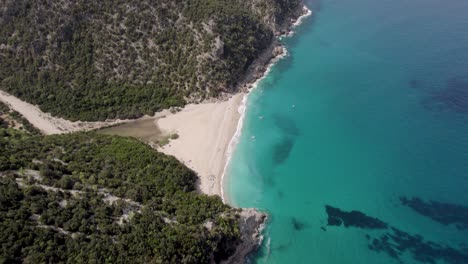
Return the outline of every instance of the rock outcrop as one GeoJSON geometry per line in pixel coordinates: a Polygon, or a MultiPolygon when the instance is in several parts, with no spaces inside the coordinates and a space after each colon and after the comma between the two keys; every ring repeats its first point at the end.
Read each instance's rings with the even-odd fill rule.
{"type": "Polygon", "coordinates": [[[239,215],[239,224],[241,236],[241,240],[236,249],[235,253],[227,260],[221,263],[227,264],[234,263],[244,263],[248,255],[255,251],[259,246],[261,242],[262,238],[261,232],[267,218],[266,214],[254,209],[248,208],[250,209],[242,209],[239,215]]]}

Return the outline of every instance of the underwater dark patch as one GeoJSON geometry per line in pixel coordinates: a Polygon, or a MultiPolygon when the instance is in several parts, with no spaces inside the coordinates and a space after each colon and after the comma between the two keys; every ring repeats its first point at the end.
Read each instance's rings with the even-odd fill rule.
{"type": "Polygon", "coordinates": [[[283,245],[276,246],[271,248],[272,251],[284,251],[289,250],[287,249],[291,246],[288,244],[281,244],[283,245]]]}
{"type": "Polygon", "coordinates": [[[412,209],[416,212],[431,219],[440,223],[444,225],[455,225],[459,230],[468,229],[468,207],[460,205],[433,201],[426,202],[418,198],[414,197],[410,199],[404,197],[400,197],[401,204],[412,209]]]}
{"type": "Polygon", "coordinates": [[[368,216],[361,212],[357,211],[346,212],[332,206],[326,205],[326,211],[328,215],[328,226],[341,226],[342,224],[346,227],[355,227],[365,229],[387,229],[387,224],[379,219],[368,216]]]}
{"type": "Polygon", "coordinates": [[[409,86],[414,89],[417,89],[422,87],[422,85],[421,81],[414,79],[413,79],[409,81],[409,86]]]}
{"type": "Polygon", "coordinates": [[[371,217],[357,211],[345,212],[330,206],[326,206],[328,217],[329,225],[339,226],[352,227],[362,228],[367,224],[355,224],[360,218],[359,222],[370,223],[371,229],[382,230],[374,238],[369,234],[365,234],[365,238],[369,241],[368,248],[373,251],[386,254],[401,263],[405,263],[402,258],[403,254],[408,255],[415,261],[422,263],[435,264],[444,261],[445,263],[456,264],[468,263],[468,249],[464,247],[457,248],[425,240],[421,235],[413,235],[391,226],[376,218],[371,217]]]}
{"type": "Polygon", "coordinates": [[[277,191],[278,198],[281,199],[284,197],[284,193],[281,191],[277,191]]]}
{"type": "Polygon", "coordinates": [[[426,107],[432,109],[441,109],[448,110],[459,113],[468,113],[468,77],[457,77],[451,79],[447,81],[445,89],[436,92],[427,100],[423,102],[426,107]]]}
{"type": "Polygon", "coordinates": [[[285,115],[279,114],[275,114],[274,117],[274,121],[276,126],[280,129],[282,133],[287,135],[291,137],[295,137],[299,135],[300,133],[298,128],[295,122],[290,118],[285,115]]]}
{"type": "Polygon", "coordinates": [[[272,152],[274,164],[278,165],[286,161],[290,155],[291,152],[294,145],[294,141],[292,138],[286,137],[288,138],[285,138],[280,142],[274,145],[273,152],[272,152]]]}
{"type": "Polygon", "coordinates": [[[291,223],[294,229],[294,230],[298,231],[303,230],[306,226],[306,224],[300,221],[296,218],[292,217],[291,219],[291,223]]]}
{"type": "Polygon", "coordinates": [[[424,238],[418,235],[412,235],[396,228],[392,227],[389,231],[377,238],[374,238],[368,248],[377,252],[381,252],[385,253],[391,257],[398,260],[402,263],[401,257],[403,253],[409,253],[412,257],[415,260],[422,263],[426,263],[435,264],[442,260],[448,263],[457,264],[468,263],[468,251],[466,248],[458,249],[429,241],[425,241],[424,238]]]}
{"type": "Polygon", "coordinates": [[[274,186],[276,185],[274,175],[271,175],[271,174],[264,177],[264,184],[270,188],[276,187],[274,186]]]}
{"type": "MultiPolygon", "coordinates": [[[[389,238],[387,235],[383,235],[378,239],[373,239],[371,244],[368,245],[368,248],[373,251],[379,252],[383,252],[395,259],[400,259],[400,255],[401,253],[395,249],[395,245],[392,244],[388,242],[389,238]]],[[[367,238],[370,239],[370,238],[371,237],[367,238]]]]}

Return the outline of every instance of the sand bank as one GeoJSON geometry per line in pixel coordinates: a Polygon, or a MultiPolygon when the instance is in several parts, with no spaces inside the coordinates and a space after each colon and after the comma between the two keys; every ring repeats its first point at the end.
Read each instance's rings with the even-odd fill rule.
{"type": "Polygon", "coordinates": [[[116,120],[101,122],[84,122],[80,121],[74,122],[60,118],[54,117],[47,113],[42,112],[39,107],[36,106],[21,100],[5,92],[0,90],[0,100],[6,104],[12,109],[18,112],[45,135],[66,133],[80,131],[85,131],[116,124],[126,122],[126,120],[116,120]]]}
{"type": "Polygon", "coordinates": [[[244,94],[240,93],[233,96],[227,101],[212,103],[191,104],[186,106],[183,110],[175,114],[169,115],[164,118],[158,119],[157,123],[160,130],[164,133],[177,133],[179,137],[158,150],[169,155],[173,155],[187,166],[197,172],[200,178],[200,183],[199,188],[201,192],[211,195],[217,195],[221,196],[222,176],[227,158],[227,148],[236,130],[240,116],[239,110],[244,94]]]}

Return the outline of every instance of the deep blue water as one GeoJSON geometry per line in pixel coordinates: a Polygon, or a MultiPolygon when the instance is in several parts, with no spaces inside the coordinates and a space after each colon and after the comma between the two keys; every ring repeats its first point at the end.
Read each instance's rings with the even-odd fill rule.
{"type": "Polygon", "coordinates": [[[314,13],[297,31],[293,37],[284,40],[290,55],[277,64],[270,73],[250,95],[242,134],[228,169],[225,190],[232,204],[243,207],[255,207],[267,211],[270,216],[262,247],[253,259],[253,263],[468,263],[468,0],[380,0],[324,0],[306,2],[314,13]]]}

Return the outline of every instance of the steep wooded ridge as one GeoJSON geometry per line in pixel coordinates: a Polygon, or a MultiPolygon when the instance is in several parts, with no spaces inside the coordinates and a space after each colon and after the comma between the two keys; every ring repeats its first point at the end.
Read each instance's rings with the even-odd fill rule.
{"type": "Polygon", "coordinates": [[[220,197],[201,195],[194,192],[196,175],[174,158],[159,153],[148,146],[134,139],[100,135],[93,133],[78,133],[56,136],[33,136],[16,130],[0,128],[0,257],[0,263],[214,263],[226,259],[234,253],[243,233],[239,226],[242,215],[240,211],[223,204],[220,197]]]}
{"type": "Polygon", "coordinates": [[[275,34],[283,29],[291,17],[297,16],[302,7],[302,0],[142,0],[135,1],[121,0],[110,1],[66,0],[57,1],[43,0],[0,0],[0,88],[22,99],[40,106],[43,111],[72,120],[94,121],[112,118],[133,118],[172,106],[182,106],[187,100],[194,100],[217,96],[221,92],[233,92],[250,65],[272,42],[275,34]]]}

